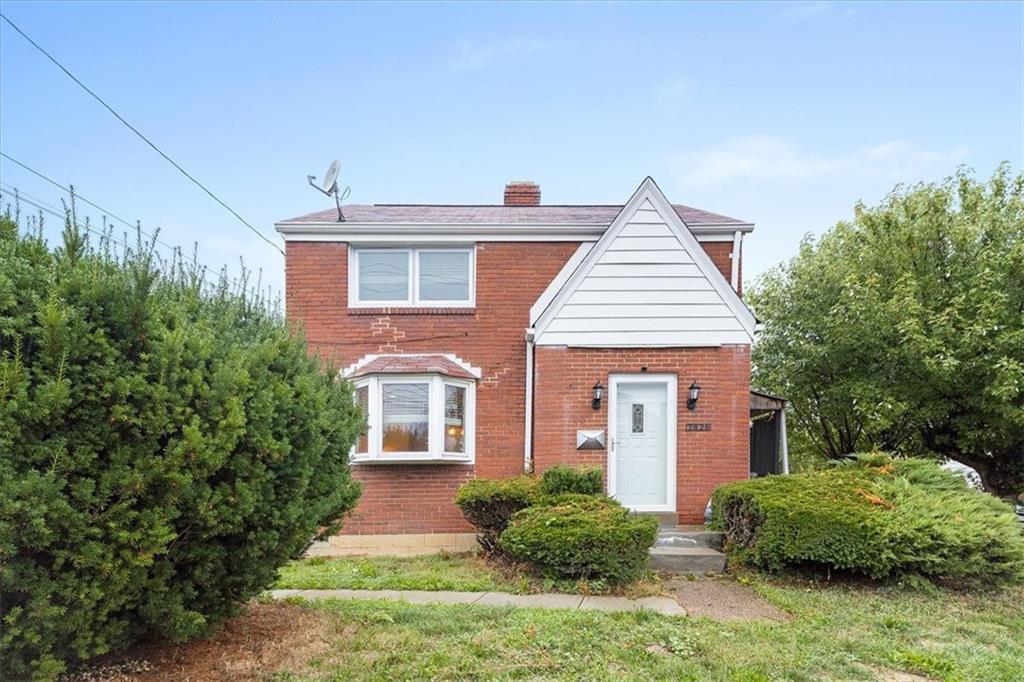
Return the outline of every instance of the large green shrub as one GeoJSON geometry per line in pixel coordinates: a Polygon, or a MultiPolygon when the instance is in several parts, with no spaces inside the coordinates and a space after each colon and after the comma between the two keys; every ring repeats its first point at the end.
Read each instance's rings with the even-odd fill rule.
{"type": "Polygon", "coordinates": [[[867,455],[826,470],[787,476],[777,476],[730,484],[716,490],[713,497],[714,525],[725,531],[727,544],[741,560],[772,569],[809,563],[862,573],[879,578],[900,573],[978,581],[994,581],[1024,577],[1024,535],[1010,508],[994,496],[969,488],[961,477],[940,468],[934,461],[867,455]]]}
{"type": "Polygon", "coordinates": [[[499,539],[501,548],[515,559],[531,563],[551,577],[597,579],[615,584],[631,580],[644,570],[649,556],[648,551],[657,537],[658,523],[654,518],[634,515],[611,498],[572,494],[549,499],[542,504],[524,509],[515,515],[499,539]]]}
{"type": "Polygon", "coordinates": [[[540,481],[535,476],[524,476],[502,479],[474,479],[462,485],[457,492],[455,502],[460,508],[464,516],[478,531],[477,539],[483,550],[489,553],[500,552],[498,538],[514,514],[536,502],[542,495],[540,481]]]}
{"type": "Polygon", "coordinates": [[[542,476],[542,485],[545,493],[552,495],[558,495],[568,493],[574,493],[588,495],[600,495],[604,493],[603,471],[600,467],[592,466],[584,466],[574,467],[566,465],[555,465],[544,472],[542,476]]]}
{"type": "Polygon", "coordinates": [[[178,261],[157,268],[145,249],[117,256],[109,243],[93,249],[70,223],[61,248],[52,253],[37,234],[20,234],[9,217],[0,217],[0,651],[0,678],[53,678],[69,663],[114,650],[145,634],[182,640],[201,635],[244,601],[274,583],[278,567],[307,548],[318,529],[330,533],[355,503],[360,489],[349,477],[347,454],[362,423],[348,388],[306,355],[305,347],[262,302],[221,287],[205,287],[197,271],[178,261]]]}

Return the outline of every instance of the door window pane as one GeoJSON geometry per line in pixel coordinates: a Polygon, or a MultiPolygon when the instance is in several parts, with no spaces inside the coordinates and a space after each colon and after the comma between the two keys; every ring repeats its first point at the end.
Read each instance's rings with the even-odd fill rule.
{"type": "Polygon", "coordinates": [[[632,433],[644,433],[644,405],[641,403],[636,403],[632,405],[632,433]]]}
{"type": "Polygon", "coordinates": [[[445,404],[444,408],[445,418],[444,426],[445,430],[445,452],[465,453],[465,387],[445,384],[445,404]]]}
{"type": "MultiPolygon", "coordinates": [[[[369,386],[362,386],[355,389],[355,399],[357,404],[364,419],[368,418],[369,398],[369,386]]],[[[355,452],[361,454],[368,453],[368,429],[365,427],[360,433],[357,440],[355,452]]]]}
{"type": "Polygon", "coordinates": [[[427,452],[429,448],[428,436],[429,430],[429,383],[382,383],[383,412],[382,423],[383,452],[427,452]]]}
{"type": "Polygon", "coordinates": [[[425,251],[419,253],[419,299],[426,301],[469,301],[469,252],[435,252],[425,251]]]}
{"type": "Polygon", "coordinates": [[[405,251],[387,251],[385,252],[360,252],[358,256],[359,268],[358,277],[359,301],[406,301],[409,297],[409,253],[405,251]]]}

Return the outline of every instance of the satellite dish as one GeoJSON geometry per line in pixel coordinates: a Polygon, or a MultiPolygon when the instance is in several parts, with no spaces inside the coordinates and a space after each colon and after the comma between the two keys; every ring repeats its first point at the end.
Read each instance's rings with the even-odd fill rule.
{"type": "Polygon", "coordinates": [[[322,187],[322,191],[329,194],[336,189],[336,182],[340,168],[339,160],[335,159],[331,164],[326,172],[322,187]]]}
{"type": "Polygon", "coordinates": [[[351,187],[346,187],[344,191],[339,193],[339,189],[337,183],[340,167],[339,161],[336,159],[330,165],[326,172],[323,182],[319,185],[315,183],[315,176],[311,175],[307,175],[307,180],[310,185],[325,195],[334,197],[336,202],[338,213],[338,221],[342,223],[345,219],[341,207],[341,202],[348,197],[351,191],[351,187]]]}

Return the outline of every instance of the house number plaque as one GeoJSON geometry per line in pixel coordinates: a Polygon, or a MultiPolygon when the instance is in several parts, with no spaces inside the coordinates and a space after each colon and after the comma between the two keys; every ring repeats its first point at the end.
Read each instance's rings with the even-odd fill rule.
{"type": "Polygon", "coordinates": [[[686,423],[685,426],[685,431],[689,432],[692,431],[701,431],[699,432],[711,431],[711,423],[686,423]]]}

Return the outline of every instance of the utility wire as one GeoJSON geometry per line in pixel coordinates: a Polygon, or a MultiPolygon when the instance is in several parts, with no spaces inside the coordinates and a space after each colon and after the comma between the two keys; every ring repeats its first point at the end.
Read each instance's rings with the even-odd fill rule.
{"type": "MultiPolygon", "coordinates": [[[[72,217],[70,209],[65,208],[64,212],[40,198],[27,193],[7,183],[0,182],[0,195],[5,194],[18,202],[23,202],[62,221],[70,220],[75,227],[89,231],[103,238],[109,239],[127,249],[133,248],[126,240],[119,239],[111,232],[107,232],[91,227],[88,223],[82,224],[72,217]]],[[[193,259],[192,263],[199,267],[199,273],[204,282],[211,286],[216,286],[215,282],[208,281],[207,276],[213,276],[213,270],[207,266],[193,259]]],[[[186,263],[183,249],[165,243],[143,232],[142,234],[152,239],[156,242],[172,250],[172,257],[175,253],[186,263]]],[[[228,282],[237,287],[241,285],[238,279],[228,278],[228,282]]],[[[129,224],[134,230],[138,228],[129,224]]],[[[74,198],[80,198],[76,194],[74,198]]]]}
{"type": "MultiPolygon", "coordinates": [[[[164,247],[171,251],[172,253],[177,252],[184,255],[184,250],[180,247],[165,242],[157,238],[155,234],[151,234],[141,229],[139,225],[134,225],[120,218],[116,218],[130,228],[135,230],[143,236],[151,240],[155,243],[164,247]]],[[[47,204],[45,200],[41,198],[25,192],[19,188],[8,183],[0,182],[0,186],[6,186],[9,195],[16,193],[17,198],[24,197],[44,204],[44,207],[48,207],[51,212],[60,211],[51,204],[47,204]]],[[[80,200],[105,212],[112,217],[116,217],[103,209],[90,202],[71,190],[70,188],[65,188],[57,183],[53,183],[67,191],[68,191],[75,201],[80,200]]],[[[201,263],[195,262],[199,265],[208,270],[210,269],[201,263]]],[[[36,173],[45,179],[50,180],[40,174],[36,173]]],[[[58,215],[62,220],[65,216],[58,215]]],[[[38,204],[31,204],[38,208],[38,204]]],[[[78,225],[77,221],[75,224],[78,225]]]]}
{"type": "Polygon", "coordinates": [[[32,168],[20,161],[1,151],[0,156],[1,156],[40,178],[70,194],[74,193],[76,198],[98,210],[110,217],[115,219],[133,229],[137,229],[138,225],[132,223],[118,216],[112,212],[90,201],[76,192],[73,192],[70,186],[65,186],[42,173],[32,168]]]}
{"type": "MultiPolygon", "coordinates": [[[[0,155],[24,169],[53,185],[86,204],[95,208],[107,216],[117,220],[131,229],[136,230],[144,236],[165,247],[172,250],[178,248],[159,239],[153,234],[148,233],[137,223],[133,224],[110,211],[89,200],[77,192],[70,186],[65,186],[42,173],[30,167],[5,153],[0,150],[0,155]]],[[[27,196],[32,197],[15,187],[8,185],[9,189],[14,189],[27,196]]]]}
{"type": "Polygon", "coordinates": [[[48,52],[38,44],[5,15],[0,12],[0,17],[5,21],[29,43],[65,73],[72,80],[95,99],[115,117],[181,173],[232,214],[250,230],[268,244],[284,255],[284,251],[239,214],[158,147],[148,138],[111,107],[107,102],[89,88],[48,52]]]}

